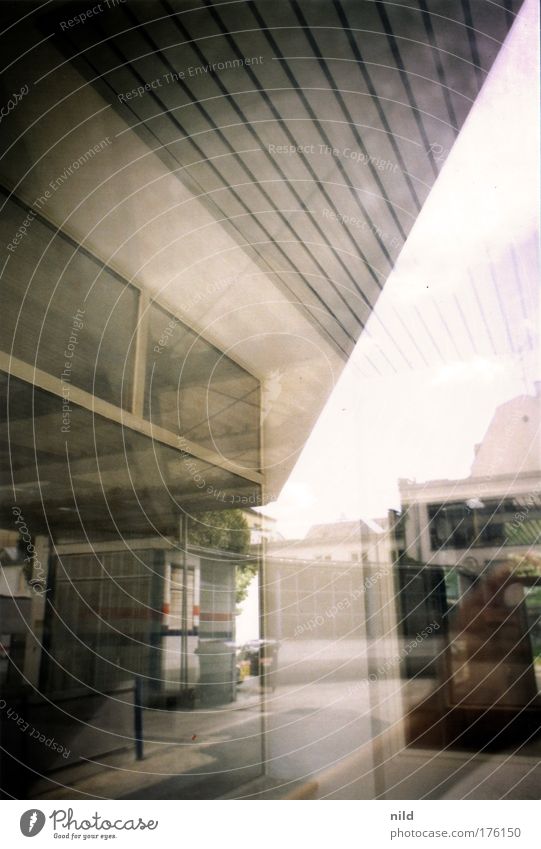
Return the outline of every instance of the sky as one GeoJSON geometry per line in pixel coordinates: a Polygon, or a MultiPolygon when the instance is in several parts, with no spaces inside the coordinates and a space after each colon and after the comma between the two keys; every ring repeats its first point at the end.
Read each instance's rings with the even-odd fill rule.
{"type": "Polygon", "coordinates": [[[286,538],[302,538],[311,524],[357,518],[372,519],[387,515],[388,508],[399,508],[398,478],[422,481],[468,477],[475,445],[482,439],[497,406],[517,395],[533,392],[532,381],[539,378],[538,324],[538,201],[539,101],[537,48],[538,12],[536,0],[526,1],[417,220],[367,326],[332,393],[278,501],[264,507],[263,512],[277,519],[277,528],[286,538]]]}

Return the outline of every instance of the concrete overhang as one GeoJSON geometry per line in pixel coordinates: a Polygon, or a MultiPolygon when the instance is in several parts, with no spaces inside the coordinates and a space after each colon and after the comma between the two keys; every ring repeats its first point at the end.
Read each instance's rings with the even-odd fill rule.
{"type": "Polygon", "coordinates": [[[70,3],[53,3],[44,15],[38,7],[13,27],[3,45],[5,93],[30,87],[5,126],[0,182],[31,210],[41,197],[40,214],[124,278],[161,303],[262,381],[262,455],[263,503],[277,498],[367,321],[397,257],[508,32],[521,3],[496,4],[461,0],[409,3],[358,2],[200,2],[119,4],[78,24],[68,23],[81,10],[70,3]],[[99,150],[67,175],[66,168],[96,146],[99,150]],[[31,47],[32,68],[22,58],[31,47]]]}

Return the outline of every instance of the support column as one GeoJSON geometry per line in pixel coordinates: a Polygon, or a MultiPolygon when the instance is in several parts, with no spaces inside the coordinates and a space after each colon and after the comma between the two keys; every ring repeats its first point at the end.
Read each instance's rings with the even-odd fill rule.
{"type": "Polygon", "coordinates": [[[181,616],[181,652],[180,675],[180,687],[181,693],[185,693],[189,689],[188,670],[188,554],[187,556],[188,519],[187,515],[183,513],[180,520],[179,535],[182,554],[182,593],[181,616]]]}
{"type": "Polygon", "coordinates": [[[48,536],[37,536],[34,541],[35,553],[33,559],[31,598],[30,628],[26,636],[23,670],[27,683],[38,688],[43,651],[43,638],[46,607],[47,591],[49,583],[49,555],[50,549],[48,536]]]}

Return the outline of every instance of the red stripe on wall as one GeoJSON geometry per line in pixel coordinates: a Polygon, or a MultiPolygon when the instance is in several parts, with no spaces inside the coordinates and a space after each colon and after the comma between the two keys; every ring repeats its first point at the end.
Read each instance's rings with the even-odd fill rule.
{"type": "Polygon", "coordinates": [[[201,612],[200,617],[201,621],[232,621],[234,615],[230,613],[206,612],[201,612]]]}

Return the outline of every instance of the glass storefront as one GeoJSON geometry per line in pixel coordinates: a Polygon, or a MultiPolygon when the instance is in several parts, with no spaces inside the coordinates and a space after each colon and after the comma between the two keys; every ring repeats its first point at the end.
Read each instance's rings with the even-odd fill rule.
{"type": "Polygon", "coordinates": [[[539,272],[537,187],[535,3],[361,2],[356,0],[220,3],[151,0],[98,4],[92,13],[66,0],[25,6],[6,0],[0,6],[5,72],[0,159],[1,459],[0,543],[0,792],[16,799],[459,799],[536,797],[541,739],[541,376],[539,372],[539,272]]]}

